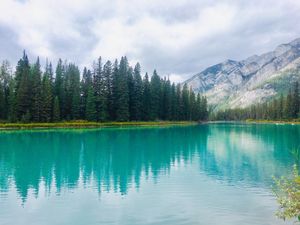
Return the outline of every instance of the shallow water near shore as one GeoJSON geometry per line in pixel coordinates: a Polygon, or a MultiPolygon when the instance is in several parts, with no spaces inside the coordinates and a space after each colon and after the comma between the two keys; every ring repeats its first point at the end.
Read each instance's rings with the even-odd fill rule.
{"type": "Polygon", "coordinates": [[[273,176],[290,175],[294,161],[291,150],[300,146],[300,126],[265,124],[224,124],[220,123],[185,126],[84,129],[39,130],[6,131],[0,132],[0,225],[39,224],[45,225],[52,224],[120,224],[131,225],[156,224],[177,225],[181,224],[226,225],[235,225],[246,224],[257,225],[292,224],[292,221],[285,222],[275,218],[275,212],[278,206],[272,192],[273,176]]]}

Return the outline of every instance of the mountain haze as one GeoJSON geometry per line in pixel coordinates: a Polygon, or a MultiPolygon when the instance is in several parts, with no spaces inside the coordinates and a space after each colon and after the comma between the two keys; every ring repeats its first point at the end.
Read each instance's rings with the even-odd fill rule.
{"type": "Polygon", "coordinates": [[[286,93],[293,82],[300,80],[300,38],[299,38],[289,43],[280,45],[273,51],[260,55],[254,55],[241,61],[237,61],[229,59],[221,63],[214,65],[195,75],[186,81],[184,82],[195,91],[201,93],[207,97],[208,103],[214,106],[218,109],[243,107],[247,107],[254,103],[262,103],[276,97],[281,93],[286,93]]]}

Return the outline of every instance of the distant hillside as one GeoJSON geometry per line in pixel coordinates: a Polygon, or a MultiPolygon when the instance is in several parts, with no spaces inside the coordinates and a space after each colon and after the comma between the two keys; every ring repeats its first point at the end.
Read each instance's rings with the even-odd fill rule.
{"type": "Polygon", "coordinates": [[[209,104],[216,106],[218,109],[242,107],[246,107],[254,103],[261,103],[277,96],[281,93],[286,93],[291,86],[292,83],[300,79],[300,38],[299,38],[289,43],[280,45],[273,51],[260,55],[261,56],[255,55],[241,61],[228,60],[210,67],[192,77],[183,83],[188,84],[194,91],[199,92],[207,96],[209,104]]]}

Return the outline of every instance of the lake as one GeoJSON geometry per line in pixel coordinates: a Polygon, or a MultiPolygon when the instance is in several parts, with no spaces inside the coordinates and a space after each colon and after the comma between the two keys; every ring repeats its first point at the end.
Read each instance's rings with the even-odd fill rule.
{"type": "Polygon", "coordinates": [[[222,225],[257,225],[292,224],[292,222],[284,222],[276,218],[275,213],[278,206],[272,192],[273,177],[290,174],[294,161],[291,150],[300,146],[300,126],[285,125],[225,124],[217,124],[195,125],[191,126],[122,128],[37,130],[27,131],[0,131],[0,225],[51,225],[113,224],[136,225],[181,225],[185,224],[222,225]]]}

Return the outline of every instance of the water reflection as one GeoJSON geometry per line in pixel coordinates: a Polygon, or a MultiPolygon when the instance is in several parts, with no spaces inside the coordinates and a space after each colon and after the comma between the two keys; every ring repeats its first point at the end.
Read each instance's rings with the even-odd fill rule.
{"type": "Polygon", "coordinates": [[[207,125],[183,127],[123,129],[74,130],[30,131],[4,132],[0,133],[0,192],[7,193],[14,187],[24,203],[28,197],[28,193],[32,191],[36,197],[41,187],[48,194],[54,193],[59,195],[63,189],[71,190],[77,188],[81,181],[85,187],[92,185],[100,193],[104,191],[110,192],[112,191],[125,195],[132,186],[139,188],[141,177],[150,177],[156,180],[161,176],[170,172],[179,163],[187,164],[196,163],[199,172],[230,183],[240,183],[244,185],[265,186],[270,185],[272,175],[281,175],[288,172],[293,161],[289,149],[299,146],[300,128],[296,126],[250,125],[207,125]]]}
{"type": "Polygon", "coordinates": [[[289,173],[294,162],[291,152],[293,148],[298,148],[300,144],[300,126],[292,126],[288,125],[284,126],[269,125],[221,124],[209,126],[208,144],[200,159],[200,168],[207,173],[220,179],[224,179],[230,182],[240,182],[240,184],[256,186],[265,186],[270,187],[273,182],[272,176],[281,176],[289,173]]]}

